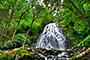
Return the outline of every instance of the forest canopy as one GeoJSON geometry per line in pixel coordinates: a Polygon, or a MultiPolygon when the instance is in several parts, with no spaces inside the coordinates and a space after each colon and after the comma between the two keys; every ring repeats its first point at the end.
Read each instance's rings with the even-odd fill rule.
{"type": "Polygon", "coordinates": [[[81,48],[81,49],[83,48],[85,50],[89,48],[90,46],[90,0],[0,0],[0,50],[5,50],[17,48],[22,46],[25,47],[31,47],[33,43],[35,43],[38,37],[43,30],[46,24],[47,25],[49,23],[58,23],[63,29],[64,34],[67,36],[70,41],[72,45],[73,46],[77,46],[81,48]]]}

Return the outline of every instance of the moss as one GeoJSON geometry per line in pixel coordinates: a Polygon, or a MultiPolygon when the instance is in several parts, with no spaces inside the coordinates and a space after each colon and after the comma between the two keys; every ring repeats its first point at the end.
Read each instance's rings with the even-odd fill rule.
{"type": "Polygon", "coordinates": [[[21,57],[24,57],[26,54],[26,56],[30,54],[27,53],[22,53],[21,57]]]}
{"type": "Polygon", "coordinates": [[[7,58],[7,56],[5,55],[1,56],[0,55],[0,60],[6,60],[7,58]]]}
{"type": "Polygon", "coordinates": [[[20,50],[20,52],[21,58],[25,56],[26,54],[26,56],[29,55],[28,51],[24,50],[20,50]]]}
{"type": "Polygon", "coordinates": [[[6,59],[11,60],[14,58],[14,55],[9,53],[5,54],[2,54],[2,56],[0,56],[0,60],[8,60],[6,59]]]}
{"type": "Polygon", "coordinates": [[[21,48],[17,48],[13,50],[13,53],[17,53],[20,52],[21,48]]]}
{"type": "Polygon", "coordinates": [[[17,48],[13,50],[1,51],[0,54],[0,60],[14,60],[15,55],[20,52],[20,49],[22,48],[17,48]]]}

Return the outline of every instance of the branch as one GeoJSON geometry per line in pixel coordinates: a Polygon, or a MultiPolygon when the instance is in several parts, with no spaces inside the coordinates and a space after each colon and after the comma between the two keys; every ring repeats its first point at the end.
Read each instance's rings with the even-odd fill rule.
{"type": "Polygon", "coordinates": [[[73,2],[70,2],[74,7],[77,11],[79,13],[79,15],[76,12],[74,12],[75,11],[66,5],[62,4],[62,6],[67,7],[70,11],[73,12],[76,16],[78,16],[80,19],[82,19],[83,22],[88,26],[90,27],[90,24],[86,21],[86,19],[83,14],[79,10],[73,2]],[[79,16],[79,15],[81,15],[79,16]]]}
{"type": "Polygon", "coordinates": [[[81,53],[77,55],[72,57],[69,59],[67,60],[73,60],[75,57],[77,59],[82,57],[89,53],[90,53],[90,46],[88,49],[81,53]]]}
{"type": "Polygon", "coordinates": [[[14,38],[17,28],[19,25],[22,18],[22,17],[25,13],[26,12],[30,9],[32,8],[29,8],[23,12],[19,18],[20,20],[18,22],[13,34],[12,38],[14,38]]]}
{"type": "Polygon", "coordinates": [[[23,12],[19,18],[21,19],[22,17],[25,13],[26,12],[32,8],[29,8],[23,12]]]}
{"type": "Polygon", "coordinates": [[[80,15],[81,18],[86,25],[90,27],[90,25],[86,20],[84,16],[81,12],[80,10],[79,12],[79,10],[73,2],[70,2],[80,15]]]}
{"type": "Polygon", "coordinates": [[[77,16],[80,18],[81,18],[77,13],[72,10],[74,9],[72,9],[66,5],[62,4],[62,6],[66,7],[77,16]]]}
{"type": "MultiPolygon", "coordinates": [[[[34,9],[32,13],[33,17],[33,18],[30,26],[26,34],[26,39],[24,41],[23,45],[23,49],[25,49],[25,44],[27,40],[28,35],[32,27],[33,23],[38,17],[41,11],[40,11],[36,17],[35,19],[34,14],[34,9]]],[[[32,8],[33,10],[33,5],[32,8]]]]}

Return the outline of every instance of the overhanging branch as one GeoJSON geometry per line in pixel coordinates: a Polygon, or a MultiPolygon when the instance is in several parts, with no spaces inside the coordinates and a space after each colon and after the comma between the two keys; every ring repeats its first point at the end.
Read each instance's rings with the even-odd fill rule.
{"type": "Polygon", "coordinates": [[[80,58],[84,56],[89,53],[90,53],[90,46],[88,49],[81,53],[77,55],[72,57],[69,59],[67,60],[71,60],[80,58]]]}

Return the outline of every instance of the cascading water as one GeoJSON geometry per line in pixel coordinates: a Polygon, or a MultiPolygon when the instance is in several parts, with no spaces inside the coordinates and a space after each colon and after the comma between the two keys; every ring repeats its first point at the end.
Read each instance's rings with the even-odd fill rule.
{"type": "MultiPolygon", "coordinates": [[[[36,48],[43,48],[48,50],[52,49],[59,50],[66,50],[64,49],[68,48],[68,40],[65,36],[62,31],[62,28],[56,23],[51,23],[47,25],[45,26],[47,27],[45,27],[43,32],[42,33],[39,37],[37,41],[36,48]]],[[[45,57],[45,60],[67,60],[68,56],[66,52],[61,52],[63,53],[58,53],[58,55],[53,58],[50,58],[50,59],[40,54],[42,57],[45,57]],[[65,58],[62,57],[63,55],[64,57],[65,58]],[[57,58],[56,59],[56,57],[57,57],[57,58]]]]}

